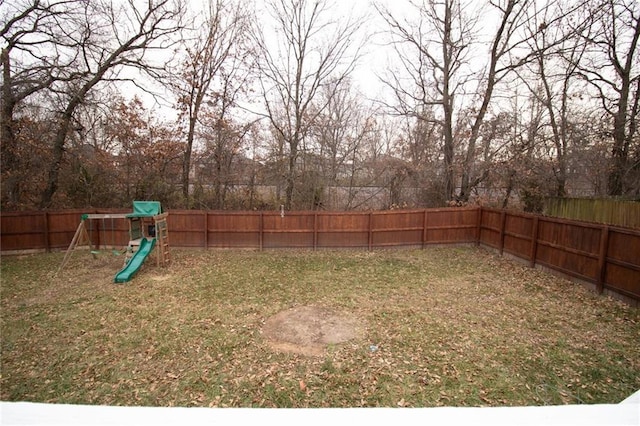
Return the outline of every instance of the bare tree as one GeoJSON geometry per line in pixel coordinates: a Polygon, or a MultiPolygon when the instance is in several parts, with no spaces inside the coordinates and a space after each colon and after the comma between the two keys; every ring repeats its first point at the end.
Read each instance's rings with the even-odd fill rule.
{"type": "Polygon", "coordinates": [[[39,0],[24,0],[11,3],[0,1],[0,21],[4,23],[0,31],[3,45],[0,56],[2,67],[2,80],[0,118],[1,127],[0,140],[3,176],[3,198],[7,197],[10,204],[17,205],[20,201],[20,165],[16,154],[18,150],[15,134],[16,109],[23,101],[39,92],[50,87],[54,82],[65,78],[63,71],[72,62],[72,58],[54,54],[58,50],[57,45],[66,39],[65,28],[59,23],[75,13],[80,6],[80,2],[76,0],[65,0],[44,2],[39,0]]]}
{"type": "Polygon", "coordinates": [[[545,126],[544,119],[546,107],[538,101],[536,97],[530,93],[522,97],[516,89],[508,103],[504,124],[507,128],[504,136],[508,142],[506,149],[502,152],[498,161],[494,161],[494,176],[497,175],[498,185],[504,192],[502,198],[501,205],[504,209],[509,205],[512,195],[521,203],[525,211],[539,211],[542,206],[543,195],[548,195],[543,181],[548,174],[540,158],[546,158],[545,145],[539,142],[545,126]]]}
{"type": "Polygon", "coordinates": [[[275,25],[276,45],[264,35],[264,29],[258,27],[254,32],[261,57],[259,68],[266,116],[278,137],[288,147],[284,207],[290,209],[293,201],[298,157],[302,141],[309,133],[311,126],[327,106],[315,101],[322,86],[329,82],[340,84],[355,66],[360,44],[356,38],[363,22],[349,17],[340,22],[332,21],[331,4],[325,0],[271,0],[266,5],[275,25]]]}
{"type": "Polygon", "coordinates": [[[312,149],[321,163],[320,168],[322,183],[327,192],[331,187],[334,195],[328,206],[335,208],[351,209],[357,192],[356,184],[357,174],[362,165],[364,150],[364,142],[373,132],[375,111],[363,101],[364,97],[356,91],[348,80],[340,84],[328,84],[323,87],[318,102],[326,106],[324,111],[318,118],[311,132],[312,149]]]}
{"type": "Polygon", "coordinates": [[[480,102],[472,121],[464,164],[462,170],[461,187],[458,199],[465,202],[469,199],[471,188],[481,182],[486,176],[486,171],[477,176],[472,181],[472,165],[475,159],[476,145],[480,136],[481,129],[496,87],[508,74],[532,58],[531,52],[526,52],[519,59],[513,58],[527,40],[527,36],[518,38],[518,30],[527,19],[526,13],[529,8],[529,2],[525,0],[506,0],[498,2],[491,3],[498,13],[498,24],[492,39],[488,63],[484,76],[484,80],[477,91],[480,102]]]}
{"type": "Polygon", "coordinates": [[[444,198],[449,201],[453,196],[455,187],[453,163],[454,159],[454,95],[460,92],[467,82],[465,77],[461,75],[461,68],[468,59],[475,21],[464,17],[460,0],[447,0],[440,2],[430,0],[425,2],[411,2],[417,13],[417,20],[399,18],[381,6],[376,6],[377,10],[388,24],[393,38],[393,44],[402,69],[398,72],[393,70],[390,77],[384,81],[393,91],[398,102],[396,113],[422,118],[421,111],[437,105],[442,108],[442,119],[438,121],[442,124],[444,168],[444,198]],[[406,81],[402,79],[403,74],[409,75],[406,81]]]}
{"type": "MultiPolygon", "coordinates": [[[[195,37],[186,37],[185,53],[177,58],[178,65],[171,78],[170,87],[178,98],[178,106],[186,120],[187,130],[182,173],[182,191],[185,205],[189,207],[189,198],[190,174],[194,142],[202,108],[208,103],[216,102],[220,97],[217,92],[217,82],[221,80],[223,102],[221,111],[226,113],[230,102],[236,102],[229,97],[230,78],[235,76],[249,53],[246,41],[250,17],[248,6],[243,2],[233,2],[229,0],[208,0],[202,16],[198,15],[194,22],[195,37]]],[[[247,77],[243,76],[239,82],[240,86],[247,77]]]]}
{"type": "Polygon", "coordinates": [[[528,1],[512,0],[490,2],[491,11],[465,12],[472,5],[459,0],[414,2],[416,21],[398,18],[386,9],[378,6],[378,10],[390,27],[401,70],[384,81],[395,93],[399,106],[394,108],[396,113],[413,115],[419,119],[421,111],[437,105],[441,110],[436,120],[442,125],[443,149],[444,199],[467,201],[473,187],[479,184],[487,175],[486,170],[474,173],[478,142],[482,135],[482,128],[497,86],[515,69],[532,60],[534,56],[526,47],[527,35],[521,33],[520,28],[531,18],[527,13],[532,3],[528,1]],[[474,69],[471,65],[473,46],[478,42],[477,25],[482,13],[490,13],[496,17],[496,27],[490,35],[489,50],[484,69],[474,69]],[[460,192],[454,196],[456,175],[454,165],[455,147],[464,148],[460,170],[460,192]],[[405,79],[400,78],[402,74],[409,76],[405,79]]]}
{"type": "Polygon", "coordinates": [[[573,4],[567,9],[564,3],[550,3],[528,20],[527,37],[530,50],[534,55],[534,59],[517,74],[528,88],[534,100],[544,106],[551,131],[550,139],[554,148],[551,152],[555,165],[553,170],[556,183],[555,196],[564,197],[567,193],[566,189],[572,137],[571,114],[572,93],[585,87],[578,87],[578,66],[582,61],[587,45],[582,37],[578,37],[578,32],[584,31],[590,24],[588,4],[573,4]],[[572,25],[566,24],[572,21],[572,25]]]}
{"type": "Polygon", "coordinates": [[[630,154],[634,143],[638,145],[638,122],[640,115],[640,4],[632,0],[601,0],[599,12],[593,14],[595,24],[584,29],[582,35],[589,44],[589,51],[584,60],[576,64],[582,77],[590,83],[596,90],[603,109],[613,122],[612,137],[613,141],[612,160],[608,181],[608,194],[614,196],[619,196],[638,189],[627,186],[626,178],[633,168],[640,168],[640,164],[630,163],[630,154]]]}
{"type": "Polygon", "coordinates": [[[46,186],[41,196],[40,207],[45,208],[51,205],[54,195],[58,188],[58,178],[64,156],[65,142],[72,127],[75,110],[100,83],[126,80],[135,83],[134,79],[124,75],[123,70],[127,68],[150,70],[155,67],[148,57],[151,49],[167,47],[162,43],[180,27],[181,5],[170,0],[148,0],[144,6],[134,0],[130,0],[117,4],[105,1],[80,2],[82,7],[73,15],[64,15],[59,17],[66,38],[56,44],[57,48],[73,61],[65,68],[65,78],[51,88],[58,97],[61,107],[56,119],[57,127],[52,143],[52,161],[47,171],[46,186]]]}
{"type": "MultiPolygon", "coordinates": [[[[242,179],[241,170],[233,170],[243,146],[254,130],[254,121],[245,122],[232,116],[231,111],[237,102],[237,98],[243,91],[246,80],[238,75],[227,75],[223,72],[220,90],[207,107],[202,110],[199,129],[199,138],[204,144],[203,149],[199,156],[200,166],[205,177],[199,180],[200,185],[206,182],[213,189],[213,208],[222,209],[226,207],[227,193],[234,183],[240,183],[242,179]]],[[[239,68],[229,68],[237,71],[239,68]]]]}

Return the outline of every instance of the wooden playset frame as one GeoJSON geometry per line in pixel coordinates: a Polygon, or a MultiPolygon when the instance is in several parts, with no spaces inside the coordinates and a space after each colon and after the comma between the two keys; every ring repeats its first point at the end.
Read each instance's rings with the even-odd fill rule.
{"type": "Polygon", "coordinates": [[[151,243],[151,249],[155,249],[156,255],[156,266],[166,266],[171,260],[167,219],[169,214],[161,210],[160,202],[148,201],[133,201],[133,213],[83,214],[77,229],[58,270],[59,273],[68,262],[73,252],[79,247],[88,246],[91,253],[95,255],[99,252],[100,246],[94,249],[92,239],[85,224],[88,221],[112,219],[112,232],[114,219],[127,219],[129,232],[129,240],[125,249],[124,270],[128,265],[143,244],[142,239],[146,240],[146,243],[151,243]]]}

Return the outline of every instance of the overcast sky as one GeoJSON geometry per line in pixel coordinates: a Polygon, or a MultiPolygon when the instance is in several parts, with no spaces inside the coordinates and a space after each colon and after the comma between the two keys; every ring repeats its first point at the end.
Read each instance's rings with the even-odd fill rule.
{"type": "MultiPolygon", "coordinates": [[[[346,18],[348,14],[363,17],[365,23],[362,28],[363,32],[367,34],[366,39],[360,60],[352,75],[352,80],[355,87],[359,89],[364,96],[372,99],[384,96],[385,88],[377,76],[387,74],[389,65],[394,66],[394,55],[392,48],[387,45],[388,37],[386,33],[389,27],[376,10],[373,2],[389,10],[396,16],[406,16],[410,20],[415,20],[417,16],[415,9],[408,0],[350,0],[346,1],[334,0],[328,0],[332,4],[331,11],[334,19],[338,20],[346,18]]],[[[256,0],[256,15],[262,20],[264,26],[269,26],[268,15],[264,10],[265,4],[260,0],[256,0]]],[[[172,114],[162,107],[161,111],[169,118],[172,114]]],[[[469,0],[471,5],[475,6],[484,3],[469,0]]],[[[479,47],[478,52],[481,56],[487,50],[479,47]]],[[[193,8],[199,3],[190,2],[188,7],[193,8]]],[[[492,25],[484,24],[487,30],[493,30],[492,25]]],[[[153,100],[145,101],[149,106],[153,105],[153,100]]]]}

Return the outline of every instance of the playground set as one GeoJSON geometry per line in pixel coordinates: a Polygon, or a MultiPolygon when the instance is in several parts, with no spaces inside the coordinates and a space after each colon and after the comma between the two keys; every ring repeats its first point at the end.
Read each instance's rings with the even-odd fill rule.
{"type": "Polygon", "coordinates": [[[130,281],[139,270],[154,249],[156,253],[156,265],[165,267],[170,261],[170,254],[167,221],[168,213],[162,211],[160,202],[154,201],[133,201],[133,212],[129,213],[103,214],[82,214],[80,223],[68,248],[62,263],[58,271],[62,269],[68,261],[74,251],[79,247],[88,245],[91,253],[95,256],[100,252],[100,242],[94,247],[92,235],[94,228],[99,229],[93,225],[93,221],[102,221],[111,220],[111,232],[113,241],[114,225],[114,220],[127,219],[129,231],[129,243],[123,250],[116,250],[112,242],[111,250],[116,254],[125,253],[124,264],[121,270],[117,272],[114,278],[114,283],[124,283],[130,281]]]}

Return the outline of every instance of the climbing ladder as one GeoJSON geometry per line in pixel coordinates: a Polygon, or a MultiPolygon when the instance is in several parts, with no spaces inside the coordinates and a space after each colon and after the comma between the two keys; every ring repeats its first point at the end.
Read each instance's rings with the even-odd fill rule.
{"type": "Polygon", "coordinates": [[[131,240],[129,242],[124,262],[125,267],[129,261],[140,247],[142,239],[150,240],[155,238],[156,262],[156,266],[166,266],[170,261],[170,253],[167,221],[168,213],[162,213],[149,217],[135,217],[129,218],[129,231],[131,240]],[[153,233],[145,230],[150,224],[149,219],[153,219],[153,233]]]}
{"type": "Polygon", "coordinates": [[[154,217],[156,238],[157,262],[157,266],[164,266],[170,262],[170,254],[167,221],[168,213],[164,213],[154,217]]]}

